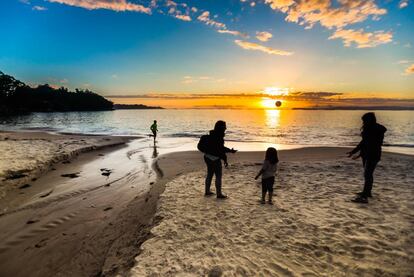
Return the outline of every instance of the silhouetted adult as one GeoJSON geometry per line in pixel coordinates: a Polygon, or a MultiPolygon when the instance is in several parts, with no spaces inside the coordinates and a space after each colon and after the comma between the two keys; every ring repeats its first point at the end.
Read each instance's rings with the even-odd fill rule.
{"type": "Polygon", "coordinates": [[[368,113],[365,113],[362,117],[363,125],[361,131],[362,141],[351,151],[347,153],[349,157],[358,152],[359,152],[359,156],[355,157],[357,158],[361,156],[364,170],[364,188],[362,192],[358,193],[358,197],[353,200],[354,202],[363,203],[368,203],[368,197],[372,197],[371,193],[374,179],[373,178],[373,174],[376,167],[381,158],[381,149],[383,142],[385,133],[387,129],[383,126],[377,123],[375,115],[372,111],[368,113]]]}
{"type": "Polygon", "coordinates": [[[207,168],[207,173],[205,181],[205,196],[210,196],[215,194],[210,190],[213,175],[215,175],[215,183],[217,198],[222,199],[228,198],[222,191],[222,163],[221,161],[222,159],[226,168],[228,165],[226,153],[236,153],[238,150],[230,149],[224,146],[224,139],[226,127],[226,123],[220,120],[215,123],[214,129],[209,132],[209,135],[206,135],[201,138],[198,148],[204,153],[204,160],[206,164],[207,168]]]}

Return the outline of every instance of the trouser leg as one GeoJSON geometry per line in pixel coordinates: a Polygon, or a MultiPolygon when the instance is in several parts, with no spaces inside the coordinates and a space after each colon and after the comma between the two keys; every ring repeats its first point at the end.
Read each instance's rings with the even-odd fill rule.
{"type": "Polygon", "coordinates": [[[373,176],[373,174],[377,165],[378,161],[372,160],[366,160],[363,162],[364,168],[364,180],[365,178],[363,194],[366,197],[370,195],[371,195],[372,188],[374,179],[373,176]]]}
{"type": "Polygon", "coordinates": [[[207,173],[205,181],[205,193],[211,192],[210,191],[210,189],[212,180],[214,173],[214,168],[212,163],[213,163],[212,161],[205,157],[204,158],[207,168],[207,173]]]}
{"type": "Polygon", "coordinates": [[[217,160],[215,161],[214,162],[214,171],[216,179],[215,180],[216,194],[219,195],[217,196],[222,195],[222,167],[221,160],[217,160]]]}
{"type": "Polygon", "coordinates": [[[262,179],[262,201],[265,201],[265,198],[267,190],[266,182],[262,179]]]}

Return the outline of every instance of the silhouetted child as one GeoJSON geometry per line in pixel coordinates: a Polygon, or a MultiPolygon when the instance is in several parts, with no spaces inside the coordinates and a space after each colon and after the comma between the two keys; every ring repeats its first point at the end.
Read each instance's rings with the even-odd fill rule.
{"type": "Polygon", "coordinates": [[[273,187],[275,180],[275,176],[277,168],[277,163],[279,162],[278,157],[277,151],[274,147],[269,147],[266,152],[265,157],[265,159],[263,165],[261,169],[255,178],[256,179],[258,179],[261,174],[262,176],[262,196],[261,203],[265,205],[265,198],[267,191],[269,195],[269,204],[273,204],[272,200],[273,194],[273,187]]]}

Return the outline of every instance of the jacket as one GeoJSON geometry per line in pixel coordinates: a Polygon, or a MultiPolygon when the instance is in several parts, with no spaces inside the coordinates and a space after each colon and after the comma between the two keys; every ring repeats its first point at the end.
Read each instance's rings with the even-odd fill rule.
{"type": "Polygon", "coordinates": [[[382,149],[381,149],[384,139],[384,135],[387,130],[385,127],[377,123],[372,126],[367,127],[361,132],[362,139],[360,143],[351,151],[351,155],[360,151],[361,158],[366,159],[379,161],[381,158],[381,153],[382,149]]]}

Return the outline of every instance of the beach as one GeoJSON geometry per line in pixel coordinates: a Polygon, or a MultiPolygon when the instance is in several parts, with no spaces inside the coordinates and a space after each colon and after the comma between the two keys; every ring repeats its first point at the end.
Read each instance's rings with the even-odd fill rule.
{"type": "Polygon", "coordinates": [[[19,162],[12,163],[2,160],[2,172],[21,171],[28,176],[10,180],[2,180],[2,191],[6,192],[1,202],[2,210],[0,217],[0,276],[254,276],[409,276],[413,274],[414,225],[413,156],[385,153],[376,173],[373,196],[368,205],[349,202],[361,188],[363,180],[361,162],[345,158],[349,148],[329,147],[312,147],[279,151],[280,162],[275,188],[274,206],[259,204],[261,186],[254,178],[263,159],[264,152],[240,152],[229,156],[230,167],[223,171],[223,189],[230,197],[223,201],[203,196],[205,167],[201,152],[182,151],[156,156],[157,149],[151,147],[151,138],[128,138],[105,136],[55,135],[38,132],[2,133],[2,152],[8,157],[20,157],[19,162]],[[43,162],[32,162],[32,157],[41,157],[43,162]],[[74,154],[60,157],[61,152],[74,154]]]}
{"type": "MultiPolygon", "coordinates": [[[[253,179],[260,167],[263,153],[239,153],[232,157],[229,169],[224,170],[223,189],[230,197],[225,200],[219,200],[214,197],[203,197],[205,170],[200,170],[178,177],[168,184],[161,197],[156,217],[160,219],[160,223],[150,231],[153,237],[142,245],[143,252],[136,258],[136,266],[130,271],[132,276],[412,276],[414,272],[414,235],[412,231],[414,226],[413,156],[385,153],[377,170],[373,197],[368,204],[357,204],[350,201],[361,189],[363,180],[361,162],[345,158],[346,148],[304,148],[304,149],[280,151],[280,163],[275,188],[274,206],[259,203],[261,191],[259,183],[253,179]]],[[[169,159],[196,162],[200,158],[194,153],[177,153],[165,158],[164,163],[169,159]]],[[[159,163],[163,168],[163,159],[159,163]]]]}

